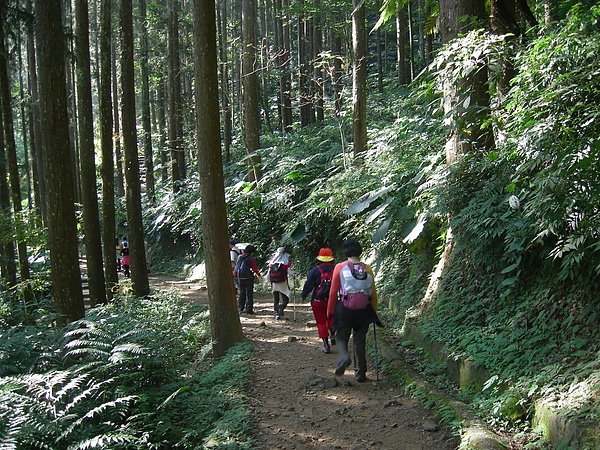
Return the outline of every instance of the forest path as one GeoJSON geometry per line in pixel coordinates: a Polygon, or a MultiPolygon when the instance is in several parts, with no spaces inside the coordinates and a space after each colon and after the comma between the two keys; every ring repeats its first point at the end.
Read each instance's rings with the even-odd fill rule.
{"type": "MultiPolygon", "coordinates": [[[[292,300],[286,311],[284,320],[275,320],[271,292],[256,292],[254,315],[241,314],[241,321],[244,333],[253,345],[254,353],[251,361],[252,373],[248,393],[253,414],[257,449],[321,449],[448,450],[454,448],[445,429],[439,427],[429,412],[413,399],[402,395],[401,389],[382,378],[377,382],[374,367],[369,367],[367,383],[355,382],[351,366],[341,378],[334,375],[337,353],[334,346],[331,354],[322,353],[309,303],[296,304],[295,314],[292,300]]],[[[173,277],[152,274],[149,281],[153,287],[160,290],[176,288],[188,300],[206,302],[206,292],[201,286],[184,282],[173,277]]]]}

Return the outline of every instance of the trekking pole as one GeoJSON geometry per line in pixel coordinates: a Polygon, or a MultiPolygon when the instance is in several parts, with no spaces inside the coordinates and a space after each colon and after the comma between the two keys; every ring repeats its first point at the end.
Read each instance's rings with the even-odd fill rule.
{"type": "Polygon", "coordinates": [[[293,320],[295,323],[296,319],[296,293],[294,277],[292,274],[292,283],[293,301],[293,320]]]}
{"type": "Polygon", "coordinates": [[[376,383],[378,383],[380,379],[379,372],[379,365],[378,360],[379,356],[378,351],[376,333],[376,325],[374,321],[373,323],[373,334],[374,338],[375,356],[374,363],[375,361],[376,377],[376,383]]]}

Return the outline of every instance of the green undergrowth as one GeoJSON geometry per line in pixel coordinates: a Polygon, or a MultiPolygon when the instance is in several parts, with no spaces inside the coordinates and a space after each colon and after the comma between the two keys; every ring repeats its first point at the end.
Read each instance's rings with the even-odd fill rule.
{"type": "Polygon", "coordinates": [[[92,309],[85,319],[73,323],[61,331],[42,323],[3,330],[0,339],[0,442],[12,448],[84,449],[97,448],[130,449],[195,448],[251,448],[249,411],[243,391],[248,379],[251,348],[246,342],[235,346],[220,361],[209,358],[210,338],[208,314],[204,308],[183,302],[171,295],[160,295],[148,300],[120,296],[113,304],[92,309]]]}

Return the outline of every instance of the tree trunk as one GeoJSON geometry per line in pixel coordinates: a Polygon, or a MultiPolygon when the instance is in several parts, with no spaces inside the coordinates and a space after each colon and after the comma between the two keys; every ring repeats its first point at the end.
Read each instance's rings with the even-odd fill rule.
{"type": "Polygon", "coordinates": [[[279,106],[281,118],[281,127],[283,131],[290,133],[293,119],[292,115],[291,94],[291,82],[290,67],[291,63],[290,46],[290,24],[288,15],[282,10],[289,8],[289,0],[276,0],[275,4],[278,14],[276,26],[277,34],[279,37],[278,56],[279,78],[279,106]]]}
{"type": "Polygon", "coordinates": [[[75,61],[73,55],[75,54],[73,37],[74,33],[73,26],[72,2],[69,0],[62,3],[67,6],[63,10],[63,26],[65,27],[68,46],[66,52],[66,65],[68,110],[70,137],[71,157],[74,162],[73,169],[73,181],[76,203],[82,204],[80,178],[79,167],[80,169],[78,126],[76,89],[75,84],[75,61]]]}
{"type": "Polygon", "coordinates": [[[182,114],[181,97],[181,77],[179,47],[179,0],[169,0],[168,7],[168,33],[169,89],[169,145],[171,149],[172,180],[174,193],[178,192],[185,177],[185,156],[183,144],[182,114]]]}
{"type": "Polygon", "coordinates": [[[131,254],[131,275],[134,295],[140,297],[149,294],[149,285],[145,249],[142,217],[138,151],[137,144],[134,68],[133,56],[134,52],[132,7],[132,0],[121,0],[120,22],[121,26],[121,78],[123,94],[122,99],[122,121],[123,145],[125,158],[126,196],[129,245],[131,254]]]}
{"type": "Polygon", "coordinates": [[[220,357],[233,345],[242,340],[243,336],[235,299],[232,278],[228,275],[231,271],[227,248],[227,224],[223,174],[220,144],[215,17],[214,3],[201,0],[194,0],[194,31],[196,59],[195,70],[197,126],[198,144],[198,162],[202,203],[202,228],[205,247],[206,263],[206,271],[213,351],[214,357],[220,357]]]}
{"type": "Polygon", "coordinates": [[[342,107],[343,83],[342,76],[343,78],[342,65],[342,39],[341,30],[333,29],[332,33],[331,50],[334,57],[332,73],[332,83],[334,88],[336,117],[340,115],[342,107]]]}
{"type": "Polygon", "coordinates": [[[69,122],[68,122],[63,28],[61,18],[61,0],[35,0],[35,16],[37,55],[39,71],[40,111],[44,149],[44,163],[46,171],[48,203],[48,244],[50,252],[53,295],[57,311],[61,316],[60,323],[76,320],[84,317],[84,308],[82,295],[77,243],[77,232],[74,205],[75,198],[72,180],[73,171],[69,139],[69,122]]]}
{"type": "Polygon", "coordinates": [[[25,110],[25,102],[24,85],[23,70],[22,43],[21,30],[17,30],[18,71],[19,81],[19,92],[21,124],[21,131],[23,144],[24,162],[24,168],[26,176],[26,187],[28,206],[29,211],[33,211],[34,207],[34,202],[32,196],[32,184],[29,143],[33,139],[30,139],[25,110]]]}
{"type": "MultiPolygon", "coordinates": [[[[7,168],[3,121],[0,119],[0,266],[3,283],[2,288],[10,288],[16,285],[17,281],[16,253],[13,239],[14,233],[14,224],[10,201],[10,191],[7,179],[8,175],[7,168]]],[[[0,98],[0,105],[2,101],[0,98]]]]}
{"type": "Polygon", "coordinates": [[[88,0],[75,0],[76,28],[77,87],[79,136],[80,140],[81,188],[82,192],[84,237],[90,300],[92,306],[106,302],[106,295],[103,265],[102,248],[97,195],[95,154],[92,103],[89,41],[88,0]]]}
{"type": "MultiPolygon", "coordinates": [[[[121,198],[125,196],[125,185],[123,167],[123,159],[121,141],[122,137],[121,133],[119,107],[119,102],[121,97],[119,88],[117,72],[117,50],[116,39],[113,38],[111,48],[111,62],[112,84],[113,121],[114,129],[114,148],[116,164],[117,174],[116,173],[117,195],[121,198]]],[[[112,4],[118,6],[118,1],[116,1],[112,4]]]]}
{"type": "Polygon", "coordinates": [[[256,71],[256,47],[255,43],[256,35],[255,29],[256,23],[256,13],[255,0],[242,0],[242,22],[243,62],[242,66],[243,80],[244,123],[245,127],[244,132],[249,169],[248,178],[252,181],[257,181],[261,179],[260,161],[260,157],[254,154],[260,146],[258,91],[258,85],[256,71]]]}
{"type": "Polygon", "coordinates": [[[157,116],[158,126],[160,130],[159,137],[161,169],[161,180],[164,186],[168,181],[169,152],[166,142],[167,129],[166,112],[165,107],[167,102],[166,97],[165,81],[162,78],[159,82],[157,91],[158,101],[157,116]]]}
{"type": "Polygon", "coordinates": [[[101,0],[100,15],[100,58],[99,93],[100,137],[102,160],[101,165],[103,226],[102,230],[106,284],[108,299],[112,299],[115,287],[118,283],[118,279],[115,252],[115,240],[116,236],[114,195],[115,191],[113,147],[113,124],[111,90],[112,53],[111,48],[111,35],[112,31],[111,22],[111,0],[101,0]]]}
{"type": "Polygon", "coordinates": [[[323,50],[323,34],[322,21],[321,0],[315,0],[314,5],[316,13],[314,19],[313,40],[314,50],[313,48],[314,60],[313,64],[314,72],[315,113],[316,115],[316,121],[322,122],[324,119],[324,88],[323,71],[321,54],[323,50]]]}
{"type": "MultiPolygon", "coordinates": [[[[34,181],[34,190],[38,191],[39,201],[38,205],[43,225],[47,224],[47,191],[45,181],[43,158],[43,145],[41,134],[41,121],[39,107],[38,82],[37,79],[34,32],[33,25],[31,22],[27,24],[27,51],[28,67],[29,93],[31,100],[30,105],[30,124],[32,140],[32,150],[34,181]]],[[[26,7],[27,14],[33,14],[32,9],[31,0],[27,0],[26,7]]]]}
{"type": "Polygon", "coordinates": [[[354,158],[360,158],[366,151],[367,143],[366,102],[366,92],[367,70],[365,22],[365,8],[363,0],[353,0],[352,29],[353,71],[353,124],[354,158]]]}
{"type": "Polygon", "coordinates": [[[396,30],[397,52],[397,68],[398,82],[401,86],[407,83],[407,67],[406,63],[407,59],[406,51],[407,43],[407,36],[408,28],[406,18],[406,11],[404,7],[400,7],[396,16],[396,30]]]}
{"type": "Polygon", "coordinates": [[[408,14],[407,18],[408,32],[409,63],[410,75],[410,81],[414,80],[415,74],[415,58],[414,43],[413,20],[413,13],[411,0],[407,0],[407,10],[408,14]]]}
{"type": "Polygon", "coordinates": [[[231,119],[231,109],[229,95],[229,76],[227,50],[228,48],[227,23],[227,1],[223,0],[219,3],[220,7],[217,11],[217,22],[219,38],[220,82],[220,93],[223,127],[224,153],[225,163],[230,163],[230,149],[232,140],[231,119]]]}
{"type": "Polygon", "coordinates": [[[152,137],[150,107],[149,75],[148,62],[148,38],[146,6],[146,0],[139,0],[140,28],[140,67],[142,82],[141,91],[141,101],[143,134],[144,156],[146,176],[146,182],[147,196],[151,203],[155,204],[155,186],[153,156],[152,143],[152,137]]]}
{"type": "Polygon", "coordinates": [[[383,66],[382,49],[382,45],[381,41],[382,39],[381,32],[380,27],[376,32],[376,43],[377,65],[377,71],[378,91],[383,94],[383,66]]]}
{"type": "MultiPolygon", "coordinates": [[[[8,166],[10,189],[14,214],[14,222],[16,231],[17,245],[17,250],[19,258],[19,271],[22,283],[28,281],[30,277],[29,263],[27,249],[27,242],[22,234],[25,228],[25,224],[22,212],[22,204],[20,178],[17,156],[11,100],[11,94],[8,65],[6,55],[4,24],[7,16],[3,5],[0,5],[0,100],[2,108],[2,119],[4,123],[4,139],[8,166]]],[[[33,295],[30,286],[27,285],[23,291],[26,304],[33,300],[33,295]]]]}

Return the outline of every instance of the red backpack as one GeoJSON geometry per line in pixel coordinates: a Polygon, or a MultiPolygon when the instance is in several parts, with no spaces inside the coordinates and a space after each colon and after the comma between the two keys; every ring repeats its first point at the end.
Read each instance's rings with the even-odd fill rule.
{"type": "Polygon", "coordinates": [[[316,300],[327,300],[329,296],[330,289],[332,281],[332,276],[333,270],[327,271],[323,270],[320,266],[316,266],[320,274],[320,281],[318,286],[316,290],[316,300]]]}

